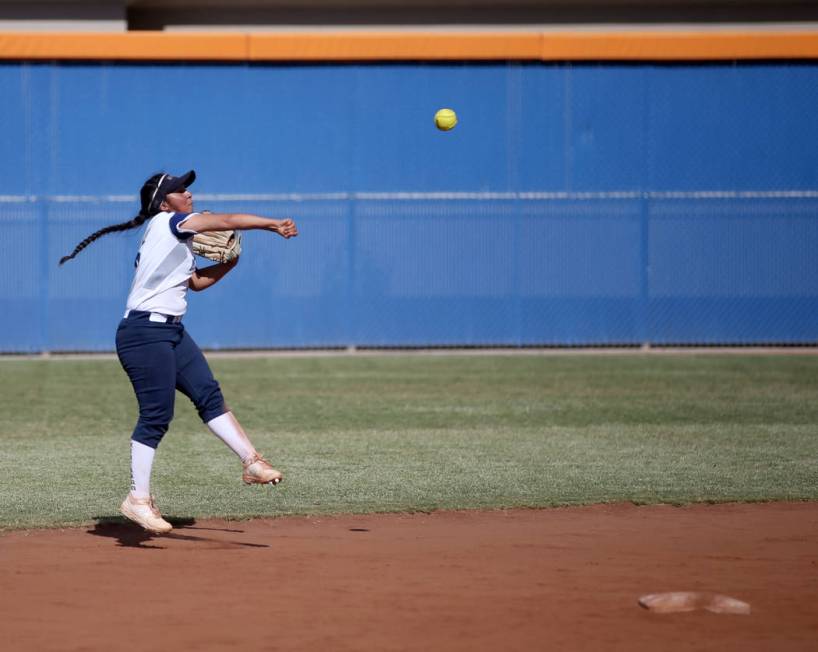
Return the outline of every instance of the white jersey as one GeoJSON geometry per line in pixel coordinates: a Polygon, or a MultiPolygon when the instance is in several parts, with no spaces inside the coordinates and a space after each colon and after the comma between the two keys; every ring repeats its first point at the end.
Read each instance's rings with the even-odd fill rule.
{"type": "Polygon", "coordinates": [[[127,301],[126,311],[135,310],[160,313],[171,316],[180,316],[185,313],[187,305],[186,297],[189,280],[196,268],[192,246],[192,237],[196,232],[179,227],[191,214],[184,213],[160,212],[148,221],[135,263],[136,271],[127,301]]]}

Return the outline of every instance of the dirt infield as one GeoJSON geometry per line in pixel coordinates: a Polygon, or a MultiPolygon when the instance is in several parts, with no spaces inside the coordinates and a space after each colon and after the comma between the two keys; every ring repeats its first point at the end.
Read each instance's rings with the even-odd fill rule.
{"type": "Polygon", "coordinates": [[[102,518],[93,528],[15,532],[0,534],[0,644],[3,650],[495,650],[815,650],[818,640],[818,503],[779,504],[672,507],[599,506],[584,508],[234,521],[175,519],[176,531],[164,537],[151,537],[120,521],[102,518]],[[637,598],[648,593],[685,590],[720,592],[751,603],[751,615],[717,615],[703,611],[659,615],[638,607],[637,598]]]}

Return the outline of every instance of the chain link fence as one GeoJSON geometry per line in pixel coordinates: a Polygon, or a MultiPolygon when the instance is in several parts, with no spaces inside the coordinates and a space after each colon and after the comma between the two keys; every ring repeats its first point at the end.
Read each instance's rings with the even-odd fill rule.
{"type": "MultiPolygon", "coordinates": [[[[188,329],[208,348],[605,345],[732,344],[812,344],[818,337],[818,197],[693,197],[676,195],[672,197],[436,197],[369,198],[352,195],[333,199],[209,202],[210,209],[296,217],[302,235],[288,242],[268,233],[247,232],[241,264],[214,289],[189,295],[188,329]]],[[[110,350],[130,283],[140,230],[102,237],[62,268],[56,262],[87,234],[102,226],[127,219],[129,203],[93,201],[38,201],[0,205],[0,217],[15,246],[9,249],[0,274],[2,351],[11,352],[70,350],[110,350]]]]}

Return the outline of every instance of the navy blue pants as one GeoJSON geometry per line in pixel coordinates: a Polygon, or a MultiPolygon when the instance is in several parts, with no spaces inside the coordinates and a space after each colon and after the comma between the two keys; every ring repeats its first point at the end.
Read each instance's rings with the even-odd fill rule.
{"type": "Polygon", "coordinates": [[[221,391],[200,349],[181,324],[150,322],[148,312],[132,311],[120,322],[116,336],[116,348],[119,359],[133,386],[139,405],[139,418],[131,438],[155,449],[168,429],[174,410],[175,390],[179,390],[192,400],[203,422],[207,422],[227,412],[221,391]]]}

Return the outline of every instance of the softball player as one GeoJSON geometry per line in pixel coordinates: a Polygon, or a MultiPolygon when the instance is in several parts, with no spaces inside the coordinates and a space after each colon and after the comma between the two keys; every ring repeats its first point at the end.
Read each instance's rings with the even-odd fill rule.
{"type": "Polygon", "coordinates": [[[157,174],[147,180],[140,191],[141,207],[139,214],[129,221],[100,229],[80,242],[70,255],[63,257],[61,264],[72,258],[102,235],[134,228],[147,222],[136,259],[135,274],[124,314],[116,332],[116,348],[119,359],[133,386],[139,405],[139,417],[131,438],[131,489],[120,508],[121,514],[153,533],[167,533],[173,527],[163,519],[150,491],[150,479],[155,451],[167,430],[173,415],[175,391],[179,390],[192,400],[203,422],[241,459],[244,469],[242,479],[247,484],[278,484],[283,478],[255,448],[224,401],[220,388],[199,348],[181,322],[187,308],[187,290],[200,291],[212,286],[234,267],[238,259],[197,270],[191,245],[192,238],[197,232],[258,229],[274,232],[287,239],[299,235],[292,219],[279,220],[244,214],[193,213],[192,195],[186,188],[195,181],[195,171],[182,175],[157,174]]]}

